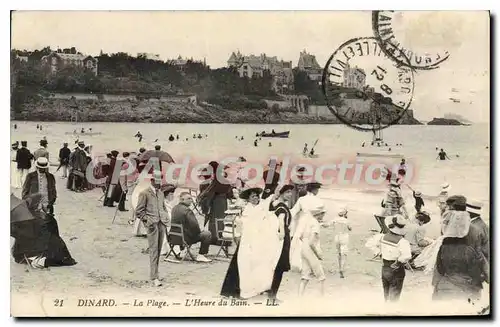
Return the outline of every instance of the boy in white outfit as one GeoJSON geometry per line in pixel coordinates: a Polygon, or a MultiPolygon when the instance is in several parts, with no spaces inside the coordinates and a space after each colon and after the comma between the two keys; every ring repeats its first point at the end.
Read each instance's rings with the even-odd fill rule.
{"type": "Polygon", "coordinates": [[[347,218],[348,210],[345,208],[338,212],[338,217],[333,220],[334,229],[335,233],[334,240],[335,247],[337,250],[338,257],[339,271],[340,278],[344,278],[344,271],[348,250],[349,236],[349,232],[352,230],[347,218]]]}

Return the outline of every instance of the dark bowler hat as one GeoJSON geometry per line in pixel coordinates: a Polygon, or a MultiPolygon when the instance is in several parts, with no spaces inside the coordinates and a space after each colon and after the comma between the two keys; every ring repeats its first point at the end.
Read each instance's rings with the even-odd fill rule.
{"type": "Polygon", "coordinates": [[[21,146],[27,146],[27,141],[21,141],[21,146]]]}
{"type": "Polygon", "coordinates": [[[42,146],[46,146],[48,144],[47,140],[42,139],[40,142],[41,147],[42,146]]]}
{"type": "Polygon", "coordinates": [[[281,195],[287,191],[289,190],[293,190],[294,188],[294,186],[289,184],[286,184],[288,185],[284,185],[279,191],[280,196],[281,195]]]}
{"type": "Polygon", "coordinates": [[[316,189],[320,189],[322,185],[321,183],[317,182],[310,182],[312,183],[308,183],[306,187],[307,191],[311,191],[316,189]]]}
{"type": "Polygon", "coordinates": [[[113,150],[112,152],[111,150],[111,155],[115,157],[117,157],[119,154],[119,152],[115,150],[113,150]]]}
{"type": "Polygon", "coordinates": [[[126,158],[130,156],[130,153],[128,152],[123,152],[122,155],[125,159],[126,158]]]}
{"type": "Polygon", "coordinates": [[[165,195],[169,195],[167,194],[171,193],[175,192],[176,188],[176,186],[172,184],[164,184],[166,185],[162,185],[161,190],[165,195]]]}
{"type": "Polygon", "coordinates": [[[248,200],[251,194],[253,193],[257,193],[258,197],[263,191],[263,189],[259,187],[252,187],[250,188],[249,188],[240,192],[239,196],[241,199],[248,200]]]}
{"type": "Polygon", "coordinates": [[[146,151],[147,150],[143,147],[142,146],[139,150],[140,153],[142,153],[146,151]]]}
{"type": "Polygon", "coordinates": [[[466,205],[467,201],[466,197],[465,197],[461,195],[454,195],[447,198],[446,203],[452,210],[462,211],[466,211],[466,205]]]}
{"type": "Polygon", "coordinates": [[[429,223],[431,219],[429,213],[423,211],[421,212],[416,214],[416,219],[423,222],[423,224],[425,224],[429,223]]]}

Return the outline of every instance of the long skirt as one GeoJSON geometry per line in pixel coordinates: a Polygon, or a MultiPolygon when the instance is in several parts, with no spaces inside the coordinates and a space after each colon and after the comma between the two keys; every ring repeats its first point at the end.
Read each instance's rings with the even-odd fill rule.
{"type": "Polygon", "coordinates": [[[239,246],[238,246],[232,258],[230,263],[224,280],[222,286],[220,295],[226,297],[231,297],[240,298],[240,284],[238,264],[238,258],[239,246]]]}
{"type": "Polygon", "coordinates": [[[440,275],[436,278],[437,282],[434,283],[434,288],[432,296],[432,300],[461,300],[466,301],[471,300],[476,301],[480,299],[481,295],[482,285],[473,285],[468,278],[456,275],[452,276],[442,276],[440,275]]]}
{"type": "MultiPolygon", "coordinates": [[[[40,256],[45,258],[45,266],[70,266],[76,264],[76,262],[72,257],[65,243],[60,236],[57,221],[52,217],[48,216],[45,220],[32,226],[34,232],[33,237],[16,237],[13,249],[13,254],[14,258],[17,263],[24,263],[25,257],[40,256]]],[[[22,228],[28,228],[28,223],[22,228]]]]}

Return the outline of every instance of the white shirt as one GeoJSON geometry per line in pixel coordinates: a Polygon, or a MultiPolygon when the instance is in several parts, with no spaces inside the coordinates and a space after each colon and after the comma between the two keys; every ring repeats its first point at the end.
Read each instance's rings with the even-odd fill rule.
{"type": "Polygon", "coordinates": [[[405,262],[411,259],[411,249],[410,244],[407,240],[403,238],[396,244],[383,240],[385,234],[376,234],[366,242],[366,247],[372,251],[374,255],[381,254],[383,259],[386,260],[392,261],[396,260],[400,262],[405,262]]]}
{"type": "Polygon", "coordinates": [[[324,207],[323,201],[318,197],[311,193],[308,193],[304,196],[299,198],[291,210],[290,209],[292,220],[291,219],[290,232],[292,237],[298,228],[299,224],[299,220],[303,220],[299,214],[301,213],[310,215],[312,210],[313,211],[324,207]]]}
{"type": "Polygon", "coordinates": [[[348,234],[349,232],[349,227],[350,227],[348,219],[344,217],[341,217],[339,216],[332,221],[334,228],[335,234],[338,235],[348,234]]]}

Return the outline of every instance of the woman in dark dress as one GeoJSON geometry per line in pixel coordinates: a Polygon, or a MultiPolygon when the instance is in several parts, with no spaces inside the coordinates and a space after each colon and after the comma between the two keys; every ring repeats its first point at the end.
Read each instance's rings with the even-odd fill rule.
{"type": "MultiPolygon", "coordinates": [[[[233,198],[233,188],[229,181],[226,181],[227,173],[223,171],[219,171],[219,163],[213,161],[208,164],[212,167],[212,176],[211,181],[208,185],[206,182],[200,184],[200,193],[198,202],[199,202],[205,216],[204,226],[208,224],[209,231],[211,232],[212,236],[211,244],[218,245],[216,229],[216,219],[225,217],[225,213],[228,209],[227,198],[233,198]]],[[[222,223],[217,228],[222,231],[224,227],[222,223]]]]}
{"type": "Polygon", "coordinates": [[[46,212],[39,208],[39,203],[42,197],[36,193],[26,200],[26,205],[29,212],[36,219],[27,220],[16,223],[11,226],[11,236],[15,238],[15,242],[12,248],[12,254],[16,263],[27,263],[26,260],[34,267],[39,268],[44,268],[52,266],[71,266],[77,263],[72,257],[65,243],[60,236],[57,222],[52,213],[46,212]]]}
{"type": "Polygon", "coordinates": [[[277,294],[283,277],[283,273],[290,270],[290,245],[291,241],[290,234],[291,213],[287,204],[290,200],[292,196],[293,185],[285,185],[280,190],[278,199],[270,203],[269,210],[274,212],[280,221],[279,220],[280,226],[279,234],[283,241],[283,245],[280,257],[275,269],[271,288],[268,294],[269,298],[275,299],[277,294]]]}

